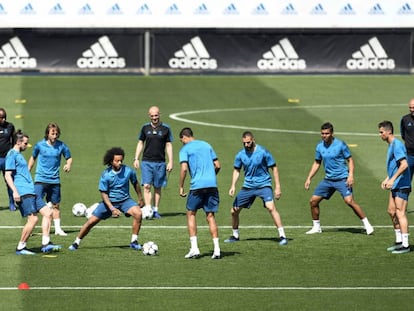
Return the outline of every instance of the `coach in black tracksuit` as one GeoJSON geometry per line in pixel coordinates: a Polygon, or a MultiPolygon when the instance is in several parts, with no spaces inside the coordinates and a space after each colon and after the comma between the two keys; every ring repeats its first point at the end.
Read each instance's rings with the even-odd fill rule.
{"type": "Polygon", "coordinates": [[[410,172],[411,180],[414,172],[414,98],[410,100],[408,105],[410,113],[402,117],[400,124],[400,131],[402,139],[404,140],[407,151],[407,158],[410,172]]]}

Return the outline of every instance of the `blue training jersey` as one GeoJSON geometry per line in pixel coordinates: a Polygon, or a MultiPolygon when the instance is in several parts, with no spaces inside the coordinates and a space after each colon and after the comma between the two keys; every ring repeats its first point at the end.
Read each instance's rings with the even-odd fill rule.
{"type": "Polygon", "coordinates": [[[276,166],[276,161],[268,150],[260,145],[256,145],[254,152],[247,152],[244,148],[238,152],[235,158],[234,163],[234,168],[239,169],[243,168],[245,176],[243,187],[248,188],[261,188],[269,186],[272,187],[272,177],[269,172],[269,168],[276,166]]]}
{"type": "Polygon", "coordinates": [[[179,159],[180,163],[187,162],[189,169],[189,173],[191,177],[190,186],[190,190],[193,190],[205,188],[217,187],[216,173],[215,171],[214,162],[217,158],[216,154],[211,145],[204,141],[198,140],[192,140],[183,146],[180,150],[179,155],[179,159]]]}
{"type": "Polygon", "coordinates": [[[129,183],[134,184],[138,182],[135,170],[132,169],[126,165],[122,165],[120,171],[114,171],[111,166],[105,169],[102,174],[99,183],[99,191],[107,193],[111,202],[121,202],[131,197],[129,191],[130,187],[129,183]]]}
{"type": "Polygon", "coordinates": [[[32,153],[33,158],[38,160],[37,161],[35,176],[35,182],[40,182],[54,184],[60,184],[60,171],[61,157],[64,157],[67,161],[67,159],[71,158],[71,153],[67,145],[57,139],[53,145],[49,144],[46,139],[44,139],[35,144],[32,153]]]}
{"type": "MultiPolygon", "coordinates": [[[[406,148],[402,142],[394,137],[394,140],[389,144],[387,154],[387,163],[386,161],[387,169],[387,174],[390,179],[397,171],[399,166],[399,161],[403,159],[407,159],[407,155],[406,148]]],[[[404,189],[411,188],[411,182],[409,168],[396,179],[393,185],[392,189],[404,189]]]]}
{"type": "Polygon", "coordinates": [[[34,194],[34,184],[30,172],[28,168],[27,162],[21,153],[12,148],[8,152],[6,157],[5,168],[6,171],[13,171],[12,175],[15,186],[20,196],[23,196],[29,194],[34,194]]]}
{"type": "Polygon", "coordinates": [[[325,179],[336,180],[343,179],[348,177],[349,173],[347,161],[352,155],[346,143],[341,140],[335,137],[330,145],[328,145],[322,140],[317,144],[315,154],[315,160],[322,161],[325,171],[325,179]]]}

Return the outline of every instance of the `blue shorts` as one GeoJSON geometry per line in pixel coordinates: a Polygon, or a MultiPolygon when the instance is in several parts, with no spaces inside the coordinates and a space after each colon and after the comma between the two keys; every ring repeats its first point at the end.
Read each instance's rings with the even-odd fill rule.
{"type": "Polygon", "coordinates": [[[191,190],[188,195],[186,207],[188,211],[195,211],[203,207],[204,212],[208,213],[209,211],[214,213],[218,212],[219,204],[219,193],[217,188],[202,188],[204,189],[191,190]]]}
{"type": "Polygon", "coordinates": [[[391,190],[391,193],[393,198],[397,197],[402,199],[406,201],[408,201],[409,195],[411,191],[411,189],[410,188],[406,188],[404,189],[395,189],[391,190]]]}
{"type": "Polygon", "coordinates": [[[264,187],[262,188],[251,188],[253,189],[246,188],[242,188],[237,195],[233,203],[233,207],[242,208],[250,208],[254,201],[256,197],[260,197],[261,198],[263,202],[263,206],[265,206],[265,203],[273,201],[274,195],[273,196],[273,191],[271,187],[264,187]]]}
{"type": "Polygon", "coordinates": [[[45,198],[47,203],[48,202],[52,202],[54,204],[59,204],[61,200],[61,188],[60,184],[51,184],[40,182],[35,182],[34,188],[35,190],[35,194],[41,198],[45,198]]]}
{"type": "Polygon", "coordinates": [[[141,164],[141,183],[142,185],[147,184],[152,185],[156,188],[160,188],[165,185],[166,181],[166,163],[164,162],[158,162],[142,161],[141,164]]]}
{"type": "Polygon", "coordinates": [[[38,213],[40,209],[47,205],[46,204],[42,199],[42,198],[33,194],[29,194],[27,195],[23,195],[20,202],[17,202],[17,207],[21,213],[22,217],[26,217],[32,214],[34,214],[38,213]]]}
{"type": "MultiPolygon", "coordinates": [[[[101,201],[92,214],[93,215],[99,218],[104,220],[110,217],[112,217],[112,212],[106,206],[103,201],[101,201]]],[[[113,206],[121,211],[126,215],[129,209],[134,206],[138,206],[138,205],[135,201],[131,199],[128,199],[121,202],[112,203],[113,206]]]]}
{"type": "Polygon", "coordinates": [[[325,199],[329,200],[332,195],[333,195],[335,191],[339,192],[343,198],[350,196],[353,192],[352,188],[347,186],[346,181],[347,183],[347,179],[345,178],[346,179],[337,180],[333,180],[323,179],[316,188],[313,195],[322,197],[325,199]]]}

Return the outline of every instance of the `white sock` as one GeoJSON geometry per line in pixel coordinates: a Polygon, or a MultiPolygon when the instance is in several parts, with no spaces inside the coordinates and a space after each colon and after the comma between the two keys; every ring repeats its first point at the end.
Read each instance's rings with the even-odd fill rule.
{"type": "Polygon", "coordinates": [[[239,229],[233,229],[232,232],[233,230],[233,235],[235,238],[239,238],[239,229]]]}
{"type": "Polygon", "coordinates": [[[395,229],[395,237],[396,243],[401,243],[402,241],[402,237],[401,230],[399,229],[395,229]]]}
{"type": "Polygon", "coordinates": [[[405,234],[401,234],[402,238],[402,246],[405,247],[409,247],[409,234],[407,233],[403,233],[405,234]]]}
{"type": "Polygon", "coordinates": [[[74,242],[75,243],[78,245],[80,245],[81,241],[81,239],[77,237],[76,238],[74,242]]]}
{"type": "Polygon", "coordinates": [[[215,252],[220,252],[219,242],[219,238],[213,238],[214,252],[217,253],[215,252]]]}
{"type": "Polygon", "coordinates": [[[42,245],[48,245],[50,241],[50,236],[46,236],[42,235],[42,245]]]}
{"type": "Polygon", "coordinates": [[[152,208],[154,212],[158,212],[158,208],[159,207],[155,206],[152,208]]]}
{"type": "Polygon", "coordinates": [[[60,222],[60,219],[53,219],[55,230],[55,231],[59,231],[63,230],[61,228],[60,222]]]}
{"type": "Polygon", "coordinates": [[[320,228],[321,227],[320,224],[320,220],[313,220],[313,227],[316,228],[320,228]]]}
{"type": "Polygon", "coordinates": [[[366,216],[365,218],[361,219],[362,223],[363,223],[364,227],[370,226],[370,224],[366,216]]]}
{"type": "Polygon", "coordinates": [[[132,234],[131,241],[131,242],[138,241],[138,235],[134,234],[132,234]]]}
{"type": "Polygon", "coordinates": [[[17,249],[20,250],[26,247],[26,242],[24,242],[20,241],[18,244],[17,249]]]}
{"type": "Polygon", "coordinates": [[[190,237],[191,250],[192,249],[198,249],[198,247],[197,236],[194,236],[190,237]]]}
{"type": "Polygon", "coordinates": [[[286,237],[285,232],[283,227],[279,227],[281,228],[278,228],[279,237],[282,238],[282,237],[286,237]]]}

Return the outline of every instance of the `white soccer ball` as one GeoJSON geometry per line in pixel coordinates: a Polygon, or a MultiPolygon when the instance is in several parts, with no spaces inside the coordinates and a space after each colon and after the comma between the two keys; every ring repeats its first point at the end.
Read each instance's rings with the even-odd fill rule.
{"type": "Polygon", "coordinates": [[[142,250],[144,255],[153,256],[158,254],[158,246],[155,242],[151,241],[149,241],[143,244],[142,250]]]}
{"type": "Polygon", "coordinates": [[[72,208],[72,212],[74,216],[76,216],[80,217],[85,216],[86,208],[85,204],[81,203],[75,203],[72,208]]]}
{"type": "Polygon", "coordinates": [[[87,211],[85,213],[86,218],[90,219],[89,218],[93,215],[92,214],[99,204],[100,203],[95,203],[93,204],[85,210],[87,211]]]}
{"type": "Polygon", "coordinates": [[[142,219],[148,219],[148,220],[153,218],[153,213],[154,213],[152,208],[149,206],[145,206],[141,208],[142,214],[142,219]]]}

